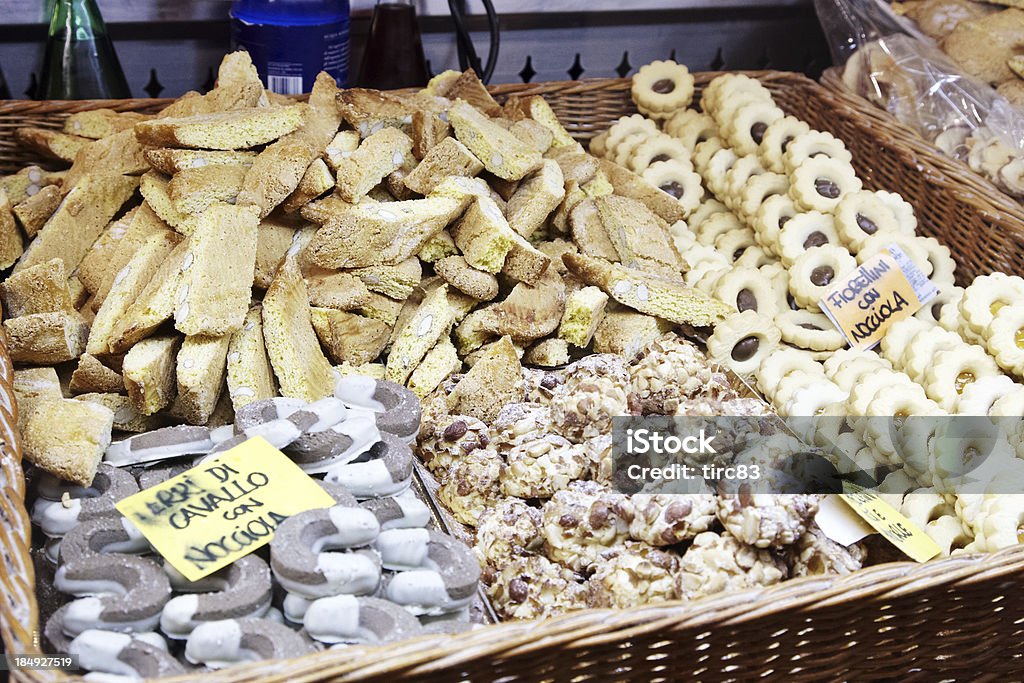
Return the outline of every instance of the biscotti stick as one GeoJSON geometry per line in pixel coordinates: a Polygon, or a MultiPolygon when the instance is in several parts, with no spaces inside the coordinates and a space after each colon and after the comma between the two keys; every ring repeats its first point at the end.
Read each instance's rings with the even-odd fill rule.
{"type": "Polygon", "coordinates": [[[151,415],[166,407],[171,403],[176,389],[175,374],[175,360],[181,339],[177,336],[161,336],[144,340],[133,346],[126,356],[122,368],[122,373],[127,390],[133,406],[141,415],[151,415]]]}
{"type": "Polygon", "coordinates": [[[424,195],[430,194],[441,181],[450,176],[458,176],[475,177],[485,168],[480,161],[464,144],[453,138],[446,138],[431,148],[416,167],[404,180],[405,187],[424,195]]]}
{"type": "Polygon", "coordinates": [[[671,195],[661,190],[638,175],[606,159],[600,160],[601,169],[606,175],[618,195],[639,200],[670,225],[681,220],[685,220],[686,212],[678,201],[671,195]]]}
{"type": "Polygon", "coordinates": [[[501,408],[506,404],[521,402],[525,394],[519,356],[509,337],[504,337],[492,345],[457,385],[447,399],[449,409],[452,414],[465,415],[476,418],[488,424],[493,422],[501,408]]]}
{"type": "Polygon", "coordinates": [[[394,265],[371,266],[350,271],[355,276],[361,280],[368,290],[399,300],[404,300],[411,295],[415,287],[419,285],[422,273],[422,268],[418,258],[412,257],[394,265]]]}
{"type": "Polygon", "coordinates": [[[31,196],[22,202],[16,205],[12,209],[15,217],[29,238],[34,237],[58,207],[62,198],[61,187],[54,185],[50,185],[40,189],[36,194],[31,196]]]}
{"type": "Polygon", "coordinates": [[[40,468],[70,482],[86,487],[91,485],[100,461],[110,441],[113,422],[113,412],[104,406],[81,401],[62,399],[40,402],[26,420],[22,440],[23,450],[26,460],[40,468]]]}
{"type": "Polygon", "coordinates": [[[18,409],[18,426],[23,429],[24,424],[28,416],[41,401],[62,399],[63,395],[60,381],[55,369],[51,367],[40,367],[38,368],[22,368],[14,370],[12,386],[18,409]]]}
{"type": "Polygon", "coordinates": [[[180,117],[165,117],[139,123],[135,128],[136,137],[145,145],[159,147],[179,147],[220,150],[230,150],[245,149],[270,142],[297,129],[303,124],[307,109],[306,105],[299,104],[288,106],[258,107],[180,117]]]}
{"type": "Polygon", "coordinates": [[[228,164],[226,165],[208,165],[181,171],[174,175],[167,185],[167,191],[175,210],[182,214],[197,214],[216,202],[235,203],[243,184],[243,180],[246,174],[246,166],[228,164]]]}
{"type": "Polygon", "coordinates": [[[90,294],[96,294],[109,271],[116,272],[112,260],[118,252],[121,240],[127,236],[130,226],[141,207],[134,207],[122,216],[108,223],[100,237],[96,240],[82,259],[77,272],[77,277],[90,294]]]}
{"type": "Polygon", "coordinates": [[[439,339],[449,333],[454,322],[454,316],[447,302],[447,285],[443,285],[426,296],[418,308],[398,334],[388,356],[385,379],[400,384],[405,384],[410,374],[439,339]]]}
{"type": "Polygon", "coordinates": [[[475,268],[492,273],[499,272],[504,265],[505,259],[515,242],[514,235],[498,205],[490,197],[476,197],[474,202],[468,207],[463,215],[450,229],[452,237],[468,263],[475,268]]]}
{"type": "Polygon", "coordinates": [[[519,112],[547,128],[553,135],[552,147],[583,150],[580,145],[561,124],[548,103],[542,96],[537,95],[524,98],[511,98],[505,105],[506,113],[511,109],[519,112]]]}
{"type": "Polygon", "coordinates": [[[98,393],[85,393],[74,397],[75,400],[87,402],[104,406],[112,411],[114,415],[113,426],[114,430],[136,433],[148,432],[166,426],[168,419],[161,415],[143,416],[133,406],[129,397],[118,393],[98,393]]]}
{"type": "Polygon", "coordinates": [[[176,295],[175,312],[175,328],[187,335],[206,335],[217,336],[234,332],[240,328],[248,310],[255,268],[257,241],[258,218],[254,208],[215,204],[200,215],[182,266],[183,276],[176,295]]]}
{"type": "Polygon", "coordinates": [[[240,50],[226,55],[219,66],[216,87],[204,95],[194,92],[187,93],[161,111],[159,117],[178,117],[237,109],[243,109],[267,105],[267,97],[257,71],[246,51],[240,50]]]}
{"type": "Polygon", "coordinates": [[[390,173],[403,165],[406,159],[412,156],[412,140],[401,131],[395,128],[385,128],[364,139],[358,148],[350,156],[338,159],[336,165],[336,193],[345,201],[356,202],[382,181],[390,173]]]}
{"type": "Polygon", "coordinates": [[[608,301],[608,295],[596,287],[588,286],[573,292],[568,296],[562,318],[559,325],[558,336],[577,347],[586,348],[590,343],[604,316],[604,311],[608,301]]]}
{"type": "Polygon", "coordinates": [[[89,328],[84,319],[75,311],[62,311],[27,315],[3,321],[3,328],[7,335],[7,348],[13,361],[31,364],[56,364],[77,358],[84,350],[89,328]]]}
{"type": "Polygon", "coordinates": [[[209,165],[231,165],[250,166],[257,155],[254,151],[228,151],[196,150],[172,148],[147,148],[144,153],[146,159],[155,171],[171,176],[183,170],[202,167],[209,165]]]}
{"type": "Polygon", "coordinates": [[[449,337],[444,336],[427,352],[422,361],[411,374],[408,383],[409,389],[422,399],[427,396],[447,378],[462,369],[462,363],[449,337]]]}
{"type": "Polygon", "coordinates": [[[265,216],[295,191],[310,165],[325,149],[338,129],[341,119],[335,100],[339,90],[334,79],[322,71],[315,81],[309,101],[309,110],[302,127],[271,144],[258,155],[247,171],[238,198],[238,204],[256,206],[260,217],[265,216]]]}
{"type": "Polygon", "coordinates": [[[154,234],[145,242],[134,256],[118,273],[114,279],[113,285],[98,311],[92,325],[86,350],[90,354],[100,356],[110,353],[109,346],[116,328],[123,319],[127,311],[138,298],[158,270],[182,239],[179,234],[167,231],[162,234],[154,234]]]}
{"type": "Polygon", "coordinates": [[[140,184],[140,191],[146,203],[159,218],[175,230],[184,235],[188,236],[194,232],[198,217],[180,212],[175,206],[170,194],[169,178],[154,171],[149,171],[142,176],[140,184]]]}
{"type": "Polygon", "coordinates": [[[138,185],[138,178],[107,174],[87,175],[67,194],[59,207],[39,232],[35,240],[28,248],[15,267],[16,271],[56,258],[62,258],[66,269],[73,271],[79,264],[91,245],[102,232],[111,218],[130,197],[138,185]]]}
{"type": "Polygon", "coordinates": [[[307,270],[306,281],[310,305],[347,311],[355,309],[368,303],[370,299],[370,292],[362,281],[352,273],[335,271],[314,267],[307,270]]]}
{"type": "Polygon", "coordinates": [[[649,265],[665,266],[657,272],[680,274],[683,268],[669,234],[658,225],[659,218],[640,201],[614,195],[597,197],[594,201],[600,219],[623,265],[634,268],[645,269],[649,265]]]}
{"type": "MultiPolygon", "coordinates": [[[[152,236],[173,233],[172,229],[153,210],[145,200],[133,214],[131,221],[123,235],[109,250],[109,255],[104,263],[98,263],[101,256],[97,255],[94,270],[89,276],[92,280],[99,279],[99,284],[94,293],[93,307],[96,311],[101,307],[110,290],[117,275],[152,236]]],[[[116,223],[111,225],[110,230],[119,229],[116,223]]]]}
{"type": "Polygon", "coordinates": [[[335,187],[335,177],[323,159],[318,157],[309,165],[296,188],[282,204],[283,211],[289,214],[294,213],[306,204],[329,191],[335,187]]]}
{"type": "Polygon", "coordinates": [[[177,397],[172,412],[182,417],[190,424],[206,424],[216,405],[224,382],[227,354],[231,336],[227,335],[216,337],[199,335],[186,337],[177,355],[176,364],[177,397]]]}
{"type": "Polygon", "coordinates": [[[150,116],[136,112],[117,112],[110,109],[102,108],[74,113],[65,119],[63,128],[65,133],[95,139],[101,139],[123,131],[132,129],[137,122],[151,118],[150,116]]]}
{"type": "Polygon", "coordinates": [[[77,153],[93,141],[87,138],[70,135],[55,130],[33,127],[23,127],[15,130],[15,139],[23,146],[39,153],[68,163],[73,162],[77,153]]]}
{"type": "Polygon", "coordinates": [[[560,167],[555,161],[549,159],[544,161],[540,168],[528,176],[521,182],[509,201],[505,212],[510,227],[522,236],[528,238],[545,223],[549,214],[558,207],[565,195],[565,180],[560,167]]]}
{"type": "Polygon", "coordinates": [[[313,402],[333,393],[334,379],[330,364],[324,356],[312,326],[306,287],[294,257],[288,257],[281,266],[263,301],[263,319],[265,343],[282,395],[313,402]]]}
{"type": "Polygon", "coordinates": [[[175,295],[182,277],[181,269],[189,249],[188,241],[179,244],[160,266],[146,286],[124,314],[111,333],[108,348],[110,353],[121,353],[126,351],[137,342],[153,333],[159,326],[172,317],[174,309],[175,295]]]}
{"type": "Polygon", "coordinates": [[[262,311],[261,306],[254,306],[248,312],[241,329],[232,336],[228,349],[226,372],[226,379],[232,405],[236,411],[248,403],[276,396],[277,390],[272,370],[265,345],[263,330],[262,311]]]}
{"type": "Polygon", "coordinates": [[[71,313],[74,309],[69,289],[67,274],[61,259],[53,259],[47,262],[30,267],[10,276],[7,280],[0,284],[0,290],[5,312],[11,318],[38,313],[66,311],[71,313]]]}
{"type": "Polygon", "coordinates": [[[565,254],[563,260],[569,271],[587,283],[598,286],[618,302],[635,310],[662,318],[678,324],[689,324],[700,327],[713,325],[735,312],[733,308],[701,292],[674,281],[652,276],[646,273],[580,254],[565,254]]]}
{"type": "Polygon", "coordinates": [[[333,362],[360,365],[376,360],[385,348],[391,333],[391,327],[380,320],[330,308],[311,308],[311,314],[313,327],[324,348],[333,362]]]}
{"type": "Polygon", "coordinates": [[[511,133],[465,102],[458,102],[449,109],[449,117],[456,136],[484,165],[487,170],[500,178],[510,181],[519,180],[535,169],[539,168],[543,160],[540,154],[518,139],[511,133]]]}
{"type": "Polygon", "coordinates": [[[125,392],[123,377],[117,372],[106,366],[92,355],[85,353],[80,357],[78,366],[72,374],[69,385],[69,389],[72,394],[101,393],[120,393],[125,392]]]}
{"type": "Polygon", "coordinates": [[[149,170],[149,165],[144,156],[144,148],[136,139],[132,130],[126,130],[106,138],[90,143],[78,153],[62,184],[62,191],[66,193],[78,184],[84,176],[99,170],[105,173],[114,173],[128,175],[137,175],[149,170]]]}

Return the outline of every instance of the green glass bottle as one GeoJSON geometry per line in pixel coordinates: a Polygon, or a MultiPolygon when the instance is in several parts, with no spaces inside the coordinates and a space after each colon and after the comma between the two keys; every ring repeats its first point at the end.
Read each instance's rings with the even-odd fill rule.
{"type": "Polygon", "coordinates": [[[37,92],[38,99],[110,99],[131,97],[130,90],[95,0],[55,0],[53,8],[41,77],[37,92]]]}

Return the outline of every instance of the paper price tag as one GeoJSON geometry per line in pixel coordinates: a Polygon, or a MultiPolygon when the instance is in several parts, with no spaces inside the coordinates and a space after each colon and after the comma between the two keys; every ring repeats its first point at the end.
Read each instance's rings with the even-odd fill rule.
{"type": "Polygon", "coordinates": [[[819,303],[821,309],[841,331],[852,349],[868,350],[879,342],[893,323],[911,316],[939,293],[937,288],[896,244],[892,244],[833,285],[819,303]]]}
{"type": "Polygon", "coordinates": [[[850,507],[878,532],[916,562],[925,562],[942,552],[940,547],[918,527],[873,492],[850,482],[843,482],[843,493],[839,495],[850,507]]]}
{"type": "Polygon", "coordinates": [[[289,516],[311,509],[332,507],[334,499],[286,456],[263,439],[256,437],[169,480],[124,499],[116,504],[116,509],[134,523],[158,552],[190,581],[196,581],[265,545],[272,539],[274,531],[289,516]]]}

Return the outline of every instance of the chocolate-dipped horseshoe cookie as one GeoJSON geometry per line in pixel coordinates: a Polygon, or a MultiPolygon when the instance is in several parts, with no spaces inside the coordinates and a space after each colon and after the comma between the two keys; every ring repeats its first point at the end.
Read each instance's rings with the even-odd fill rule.
{"type": "Polygon", "coordinates": [[[60,546],[59,561],[61,565],[73,564],[82,559],[116,553],[139,554],[149,551],[150,547],[148,542],[139,530],[125,517],[111,515],[84,522],[70,531],[64,538],[60,546]]]}
{"type": "Polygon", "coordinates": [[[101,630],[91,629],[82,632],[69,643],[67,653],[78,657],[79,665],[88,671],[106,673],[134,678],[156,678],[186,673],[185,667],[166,650],[166,645],[160,647],[149,640],[133,635],[101,630]]]}
{"type": "Polygon", "coordinates": [[[360,503],[360,507],[368,510],[374,514],[378,521],[382,531],[391,529],[404,528],[418,528],[425,527],[430,521],[431,517],[429,508],[411,492],[407,491],[397,496],[371,499],[360,503]]]}
{"type": "Polygon", "coordinates": [[[37,491],[39,497],[33,506],[32,521],[38,524],[48,537],[61,537],[82,522],[104,516],[116,514],[114,506],[120,500],[137,492],[139,488],[134,478],[126,472],[106,464],[100,464],[91,487],[74,486],[49,475],[41,478],[37,491]],[[66,493],[69,497],[66,503],[62,499],[66,493]]]}
{"type": "Polygon", "coordinates": [[[194,664],[201,664],[213,669],[223,668],[241,662],[300,657],[312,651],[312,643],[289,627],[268,619],[232,619],[201,624],[190,634],[185,647],[185,659],[194,664]]]}
{"type": "Polygon", "coordinates": [[[274,575],[287,591],[309,598],[317,598],[340,594],[368,594],[377,589],[380,576],[380,560],[377,554],[369,550],[349,551],[354,548],[367,545],[377,538],[380,525],[372,512],[358,507],[339,505],[331,508],[306,511],[292,516],[279,526],[271,543],[271,565],[274,575]],[[331,550],[344,550],[350,552],[327,552],[331,550]]]}
{"type": "Polygon", "coordinates": [[[411,447],[392,434],[383,431],[381,440],[353,461],[333,466],[327,470],[324,480],[342,485],[359,500],[399,494],[410,486],[413,466],[413,453],[411,447]]]}
{"type": "Polygon", "coordinates": [[[339,378],[335,386],[335,396],[350,406],[367,409],[376,413],[377,428],[407,441],[414,440],[419,430],[421,415],[421,405],[416,395],[406,388],[394,383],[363,376],[352,375],[339,378]]]}
{"type": "Polygon", "coordinates": [[[306,610],[303,623],[306,631],[312,638],[324,643],[375,644],[400,641],[422,634],[423,630],[418,620],[407,611],[395,603],[375,598],[359,597],[348,595],[338,595],[313,601],[306,610]]]}
{"type": "Polygon", "coordinates": [[[397,529],[380,533],[376,545],[385,567],[410,569],[394,575],[384,588],[384,597],[405,607],[415,614],[435,614],[454,611],[464,607],[470,603],[477,588],[480,576],[480,568],[470,548],[451,537],[437,532],[420,529],[397,529]]]}
{"type": "Polygon", "coordinates": [[[306,472],[315,473],[326,472],[331,466],[348,462],[355,459],[380,439],[380,433],[376,425],[376,420],[372,414],[359,414],[352,412],[344,420],[321,431],[303,434],[283,450],[306,472]]]}
{"type": "Polygon", "coordinates": [[[104,457],[104,462],[118,467],[160,461],[170,458],[188,455],[201,455],[209,452],[215,445],[210,435],[210,428],[203,426],[183,426],[167,427],[136,435],[114,443],[110,444],[104,457]]]}
{"type": "Polygon", "coordinates": [[[176,591],[197,591],[174,597],[164,606],[160,619],[160,628],[169,638],[184,639],[201,623],[239,618],[262,617],[270,607],[272,595],[272,584],[270,570],[265,561],[255,555],[249,555],[239,559],[215,574],[198,582],[190,583],[168,564],[165,568],[176,591]]]}
{"type": "Polygon", "coordinates": [[[159,622],[161,612],[171,593],[168,578],[160,566],[151,560],[139,557],[109,554],[84,557],[62,564],[54,576],[54,586],[59,590],[81,598],[69,604],[63,615],[63,630],[66,635],[75,636],[88,629],[96,629],[126,632],[140,632],[153,630],[159,622]]]}

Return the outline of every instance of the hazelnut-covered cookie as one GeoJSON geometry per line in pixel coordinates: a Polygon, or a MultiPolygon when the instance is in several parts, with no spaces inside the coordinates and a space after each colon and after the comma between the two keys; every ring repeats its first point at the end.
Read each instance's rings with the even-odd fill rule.
{"type": "Polygon", "coordinates": [[[678,570],[679,556],[673,553],[658,550],[642,543],[626,542],[622,547],[610,552],[604,557],[587,583],[588,603],[590,607],[612,607],[620,609],[673,600],[678,597],[675,577],[678,570]]]}
{"type": "Polygon", "coordinates": [[[642,414],[672,415],[680,403],[704,391],[712,377],[711,367],[704,355],[694,344],[674,334],[662,338],[646,346],[630,363],[630,400],[636,403],[642,414]]]}
{"type": "Polygon", "coordinates": [[[729,590],[739,590],[752,587],[775,585],[788,576],[788,569],[784,561],[770,551],[743,544],[727,532],[718,533],[710,531],[698,535],[683,556],[678,577],[679,596],[683,598],[693,599],[729,590]]]}

